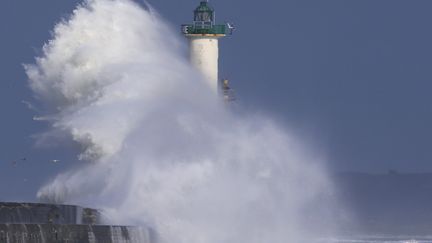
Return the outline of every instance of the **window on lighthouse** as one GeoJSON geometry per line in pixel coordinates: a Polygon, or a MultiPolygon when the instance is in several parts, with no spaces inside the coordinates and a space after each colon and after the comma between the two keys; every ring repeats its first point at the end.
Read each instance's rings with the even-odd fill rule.
{"type": "Polygon", "coordinates": [[[195,15],[195,21],[204,22],[212,22],[212,13],[208,12],[197,12],[195,15]]]}

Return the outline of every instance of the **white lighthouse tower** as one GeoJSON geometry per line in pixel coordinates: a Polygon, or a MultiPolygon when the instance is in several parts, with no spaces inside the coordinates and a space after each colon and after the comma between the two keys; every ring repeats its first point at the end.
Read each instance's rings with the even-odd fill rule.
{"type": "Polygon", "coordinates": [[[219,49],[218,44],[219,38],[225,37],[228,34],[232,34],[233,27],[229,24],[217,25],[215,19],[215,12],[209,5],[208,1],[201,1],[199,6],[194,10],[194,19],[193,24],[182,25],[182,32],[190,40],[190,60],[193,66],[195,66],[203,75],[206,79],[208,83],[215,92],[218,93],[219,89],[218,69],[219,49]]]}

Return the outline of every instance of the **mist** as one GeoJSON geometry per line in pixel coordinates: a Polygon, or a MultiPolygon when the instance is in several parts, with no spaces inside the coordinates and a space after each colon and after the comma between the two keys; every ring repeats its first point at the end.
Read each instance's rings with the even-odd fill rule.
{"type": "MultiPolygon", "coordinates": [[[[254,114],[239,114],[228,108],[214,93],[200,74],[192,68],[184,54],[186,47],[179,37],[151,7],[146,7],[129,0],[88,0],[79,5],[70,16],[56,25],[51,38],[44,46],[42,53],[33,63],[25,66],[31,89],[41,108],[40,119],[49,122],[51,128],[45,134],[61,134],[69,137],[82,148],[76,159],[87,162],[84,166],[61,173],[39,190],[38,197],[43,202],[71,203],[100,208],[106,217],[107,223],[150,226],[156,230],[162,242],[228,242],[294,242],[336,231],[338,219],[343,213],[333,185],[327,175],[323,158],[286,127],[280,126],[270,118],[254,114]]],[[[48,136],[41,135],[41,143],[48,136]]]]}

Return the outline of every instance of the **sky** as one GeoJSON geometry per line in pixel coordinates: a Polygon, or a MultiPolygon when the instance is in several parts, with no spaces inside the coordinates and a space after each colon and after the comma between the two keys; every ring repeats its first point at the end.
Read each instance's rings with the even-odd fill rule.
{"type": "MultiPolygon", "coordinates": [[[[246,1],[212,0],[211,4],[216,8],[218,22],[230,21],[237,27],[234,35],[221,41],[220,52],[220,72],[222,77],[227,77],[236,91],[237,101],[244,110],[268,115],[300,134],[325,156],[332,170],[342,171],[384,172],[391,170],[406,172],[432,172],[432,152],[430,140],[432,136],[432,97],[429,93],[432,88],[432,34],[430,30],[432,2],[427,0],[372,0],[352,1],[340,0],[246,1]]],[[[35,145],[34,135],[43,132],[48,125],[31,119],[37,114],[24,103],[33,101],[22,64],[33,62],[35,56],[41,53],[41,47],[50,37],[50,33],[56,22],[68,15],[80,1],[76,0],[61,1],[55,0],[5,0],[0,3],[0,79],[0,107],[1,111],[0,142],[0,200],[33,197],[36,189],[59,171],[80,165],[80,161],[49,162],[54,159],[72,158],[77,149],[70,149],[73,144],[63,144],[58,147],[41,148],[35,145]],[[1,193],[12,186],[18,189],[1,193]]],[[[180,37],[180,24],[191,22],[193,9],[197,6],[199,0],[149,0],[150,4],[165,18],[180,37]]]]}

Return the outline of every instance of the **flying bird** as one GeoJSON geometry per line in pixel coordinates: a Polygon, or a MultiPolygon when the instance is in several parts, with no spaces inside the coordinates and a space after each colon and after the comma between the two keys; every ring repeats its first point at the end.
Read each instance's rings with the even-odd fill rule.
{"type": "Polygon", "coordinates": [[[236,29],[234,25],[231,23],[227,22],[226,24],[230,32],[230,35],[232,35],[235,29],[236,29]]]}

